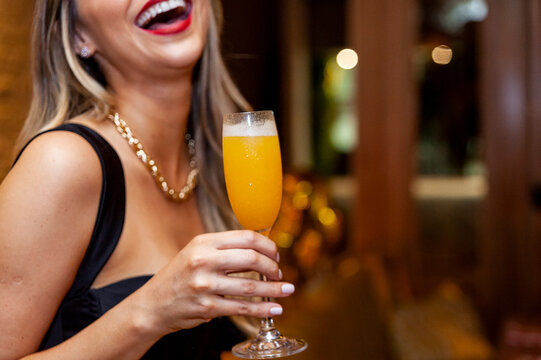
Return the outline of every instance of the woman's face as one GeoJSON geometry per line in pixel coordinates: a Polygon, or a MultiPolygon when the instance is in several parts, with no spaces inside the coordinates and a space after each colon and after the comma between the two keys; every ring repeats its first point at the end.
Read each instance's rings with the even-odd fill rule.
{"type": "Polygon", "coordinates": [[[107,77],[113,74],[120,74],[125,78],[157,80],[161,77],[167,79],[182,71],[191,70],[201,56],[206,41],[210,12],[209,0],[76,0],[78,16],[77,28],[78,38],[94,52],[94,56],[103,69],[107,77]]]}

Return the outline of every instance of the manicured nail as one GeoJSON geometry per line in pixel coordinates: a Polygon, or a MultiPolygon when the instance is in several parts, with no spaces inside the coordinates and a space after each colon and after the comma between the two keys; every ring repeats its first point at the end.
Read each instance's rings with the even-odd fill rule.
{"type": "Polygon", "coordinates": [[[286,294],[290,294],[294,293],[295,289],[294,285],[290,284],[285,284],[281,286],[282,293],[286,294]]]}
{"type": "Polygon", "coordinates": [[[280,255],[277,251],[276,257],[276,261],[279,262],[280,262],[280,255]]]}
{"type": "Polygon", "coordinates": [[[270,309],[270,314],[273,315],[281,315],[283,311],[284,310],[280,307],[274,307],[270,309]]]}
{"type": "Polygon", "coordinates": [[[278,273],[279,277],[280,281],[281,280],[283,276],[283,274],[280,268],[279,270],[279,275],[278,273]]]}

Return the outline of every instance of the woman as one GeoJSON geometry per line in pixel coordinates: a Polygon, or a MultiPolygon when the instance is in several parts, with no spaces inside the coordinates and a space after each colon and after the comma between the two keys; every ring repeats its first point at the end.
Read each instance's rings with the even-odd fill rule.
{"type": "Polygon", "coordinates": [[[219,55],[220,3],[213,0],[92,0],[44,0],[36,1],[34,39],[34,99],[20,142],[27,145],[0,188],[0,359],[95,359],[180,358],[214,359],[235,335],[226,315],[265,317],[283,312],[279,304],[238,300],[239,296],[283,297],[293,293],[293,285],[281,282],[276,245],[268,239],[251,231],[224,231],[236,225],[225,195],[219,144],[222,114],[247,107],[230,80],[219,55]],[[258,271],[274,281],[266,282],[226,275],[242,271],[258,271]],[[192,130],[196,146],[183,135],[192,130]],[[37,132],[54,128],[31,140],[37,132]]]}

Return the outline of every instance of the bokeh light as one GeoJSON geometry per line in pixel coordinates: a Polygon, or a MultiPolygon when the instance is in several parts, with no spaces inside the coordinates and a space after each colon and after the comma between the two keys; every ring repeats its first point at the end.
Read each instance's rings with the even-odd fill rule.
{"type": "Polygon", "coordinates": [[[343,69],[348,70],[355,68],[358,62],[358,56],[356,52],[354,50],[350,49],[342,49],[338,54],[336,58],[336,61],[339,66],[343,69]]]}
{"type": "Polygon", "coordinates": [[[436,47],[435,47],[432,52],[432,58],[433,60],[436,64],[445,65],[449,64],[451,61],[453,56],[453,52],[451,48],[445,45],[441,45],[436,47]]]}

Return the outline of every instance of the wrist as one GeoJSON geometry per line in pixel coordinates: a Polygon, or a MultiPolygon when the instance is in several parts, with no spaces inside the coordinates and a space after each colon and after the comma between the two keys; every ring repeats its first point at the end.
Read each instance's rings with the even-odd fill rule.
{"type": "Polygon", "coordinates": [[[141,296],[137,296],[137,292],[132,295],[130,301],[130,308],[129,312],[130,326],[137,338],[145,338],[158,339],[167,334],[160,326],[160,322],[155,315],[155,313],[152,309],[152,304],[141,296]]]}

